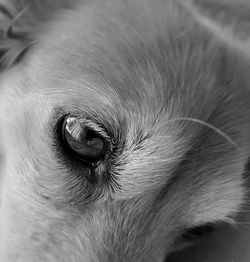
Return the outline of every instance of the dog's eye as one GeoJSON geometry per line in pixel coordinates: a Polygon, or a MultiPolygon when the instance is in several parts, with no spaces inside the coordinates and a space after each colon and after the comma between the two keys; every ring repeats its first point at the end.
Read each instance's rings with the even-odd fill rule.
{"type": "Polygon", "coordinates": [[[62,131],[64,143],[67,148],[77,157],[86,162],[91,163],[97,162],[102,159],[105,154],[106,146],[106,142],[104,137],[95,130],[91,126],[84,122],[81,122],[79,118],[75,117],[68,116],[64,120],[62,127],[62,131]]]}

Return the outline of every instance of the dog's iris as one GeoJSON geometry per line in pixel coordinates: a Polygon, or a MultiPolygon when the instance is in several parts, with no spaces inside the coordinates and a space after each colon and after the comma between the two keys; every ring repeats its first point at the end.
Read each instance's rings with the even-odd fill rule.
{"type": "Polygon", "coordinates": [[[94,129],[93,125],[92,125],[85,121],[81,121],[78,117],[73,117],[69,116],[64,119],[63,130],[64,138],[64,142],[69,149],[79,158],[87,162],[93,163],[98,161],[102,159],[105,153],[105,138],[94,129]]]}

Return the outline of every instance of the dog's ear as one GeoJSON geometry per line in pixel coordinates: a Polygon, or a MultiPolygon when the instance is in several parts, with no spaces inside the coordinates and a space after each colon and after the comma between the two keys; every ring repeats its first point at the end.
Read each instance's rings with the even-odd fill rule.
{"type": "Polygon", "coordinates": [[[76,0],[69,1],[65,0],[0,0],[0,70],[8,68],[19,62],[36,41],[35,37],[38,33],[40,26],[47,22],[50,18],[54,16],[56,11],[71,6],[76,0]]]}
{"type": "Polygon", "coordinates": [[[241,52],[250,57],[250,0],[179,0],[182,4],[201,25],[205,27],[217,37],[233,48],[241,52]]]}

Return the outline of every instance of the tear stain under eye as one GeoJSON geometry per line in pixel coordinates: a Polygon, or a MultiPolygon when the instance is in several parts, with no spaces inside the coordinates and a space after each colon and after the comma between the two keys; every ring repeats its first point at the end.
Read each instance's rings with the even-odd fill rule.
{"type": "Polygon", "coordinates": [[[99,184],[98,183],[98,179],[99,181],[97,174],[96,176],[95,168],[89,168],[88,172],[86,176],[86,178],[90,184],[91,183],[93,185],[99,184]]]}
{"type": "Polygon", "coordinates": [[[245,170],[242,176],[243,176],[243,179],[247,181],[248,184],[250,184],[250,156],[248,159],[248,162],[246,163],[245,170]]]}
{"type": "Polygon", "coordinates": [[[50,127],[51,125],[50,132],[52,135],[52,150],[54,151],[55,157],[61,165],[66,167],[69,176],[68,183],[65,188],[68,193],[66,194],[67,199],[72,199],[66,203],[75,203],[71,206],[75,206],[79,207],[83,204],[85,204],[95,200],[106,194],[111,185],[112,181],[109,170],[109,163],[108,159],[112,156],[109,155],[104,159],[95,163],[91,163],[87,164],[78,159],[73,156],[64,148],[61,134],[62,126],[65,116],[70,116],[63,111],[55,112],[56,113],[51,120],[50,127]],[[78,181],[74,186],[74,181],[78,181]],[[73,181],[72,183],[69,181],[73,181]]]}
{"type": "MultiPolygon", "coordinates": [[[[51,113],[50,121],[48,127],[48,131],[51,135],[51,148],[60,166],[65,167],[68,174],[74,181],[79,181],[79,184],[83,183],[85,188],[84,191],[80,189],[84,196],[78,194],[80,201],[73,201],[78,206],[84,203],[88,203],[102,196],[111,194],[120,190],[120,185],[116,175],[117,175],[113,167],[116,163],[117,156],[123,152],[125,146],[124,131],[126,134],[126,122],[119,122],[119,125],[112,124],[107,122],[103,119],[98,118],[93,114],[91,116],[85,112],[78,110],[66,110],[61,107],[55,107],[51,113]],[[85,119],[93,124],[97,124],[99,128],[103,131],[108,138],[110,143],[110,146],[104,159],[95,163],[84,164],[81,160],[75,158],[64,148],[61,133],[61,128],[65,117],[73,115],[85,119]]],[[[68,183],[68,187],[73,189],[68,194],[74,194],[80,188],[68,183]]],[[[75,199],[72,195],[72,200],[75,199]]]]}

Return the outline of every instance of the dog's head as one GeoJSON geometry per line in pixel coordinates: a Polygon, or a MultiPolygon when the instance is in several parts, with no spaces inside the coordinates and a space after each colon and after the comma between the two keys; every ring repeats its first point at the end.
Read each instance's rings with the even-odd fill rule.
{"type": "Polygon", "coordinates": [[[249,153],[249,100],[247,75],[248,63],[245,58],[248,54],[246,35],[235,36],[228,19],[229,9],[239,19],[233,24],[239,28],[246,22],[236,11],[240,9],[240,5],[235,9],[209,2],[146,0],[130,1],[101,0],[49,1],[13,1],[1,6],[1,31],[0,46],[1,84],[0,107],[2,164],[1,168],[0,261],[87,261],[162,261],[167,254],[182,245],[185,240],[199,235],[206,226],[221,221],[231,221],[244,199],[243,172],[249,153]]]}

